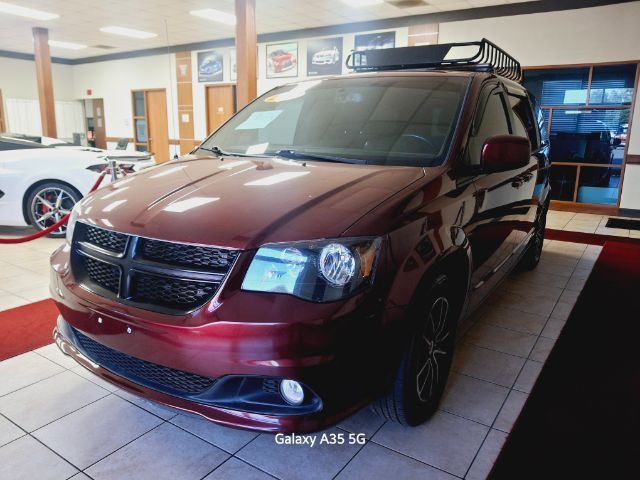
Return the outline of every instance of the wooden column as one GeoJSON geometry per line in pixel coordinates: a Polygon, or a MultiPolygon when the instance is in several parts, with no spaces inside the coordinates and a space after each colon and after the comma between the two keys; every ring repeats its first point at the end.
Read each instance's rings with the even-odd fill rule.
{"type": "Polygon", "coordinates": [[[190,152],[198,142],[194,140],[193,102],[192,83],[192,67],[191,50],[184,52],[178,52],[175,54],[176,60],[176,70],[177,92],[179,123],[179,138],[180,154],[184,155],[190,152]]]}
{"type": "Polygon", "coordinates": [[[55,109],[50,51],[48,41],[48,29],[35,27],[37,28],[33,28],[35,59],[39,102],[43,136],[53,137],[57,137],[55,109]]]}
{"type": "Polygon", "coordinates": [[[257,40],[255,10],[255,0],[235,0],[235,8],[237,21],[236,28],[236,36],[235,40],[236,46],[237,70],[237,110],[239,110],[251,101],[257,97],[257,40]]]}

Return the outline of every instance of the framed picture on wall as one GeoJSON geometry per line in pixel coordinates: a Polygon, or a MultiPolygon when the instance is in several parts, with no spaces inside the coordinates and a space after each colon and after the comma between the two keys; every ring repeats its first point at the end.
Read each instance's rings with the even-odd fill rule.
{"type": "Polygon", "coordinates": [[[384,32],[356,35],[355,38],[355,50],[361,50],[395,48],[395,31],[387,31],[389,32],[384,32]]]}
{"type": "Polygon", "coordinates": [[[230,79],[233,83],[237,80],[237,63],[236,50],[232,48],[229,52],[230,66],[230,79]]]}
{"type": "Polygon", "coordinates": [[[340,74],[342,71],[343,37],[334,37],[332,38],[327,38],[311,40],[307,43],[307,76],[328,75],[340,74]]]}
{"type": "Polygon", "coordinates": [[[198,68],[198,82],[218,82],[223,80],[223,57],[222,53],[214,50],[198,52],[197,56],[198,68]]]}
{"type": "Polygon", "coordinates": [[[271,44],[266,46],[267,78],[294,77],[298,76],[298,42],[290,42],[292,43],[271,44]]]}

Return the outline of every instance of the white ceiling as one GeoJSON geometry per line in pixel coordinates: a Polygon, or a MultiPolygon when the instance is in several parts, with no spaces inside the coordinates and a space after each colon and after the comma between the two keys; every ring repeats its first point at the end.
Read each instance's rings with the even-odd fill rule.
{"type": "MultiPolygon", "coordinates": [[[[78,43],[91,46],[106,45],[115,49],[88,48],[76,51],[51,47],[52,56],[71,59],[143,49],[200,42],[233,37],[235,28],[190,15],[188,11],[205,8],[213,8],[230,13],[234,13],[234,0],[104,0],[100,1],[72,0],[5,0],[10,2],[60,15],[58,19],[47,21],[37,21],[0,13],[0,50],[28,53],[33,53],[32,26],[48,27],[50,39],[78,43]],[[157,33],[157,37],[144,40],[131,39],[101,32],[98,28],[112,25],[120,26],[157,33]],[[165,20],[168,31],[168,40],[165,28],[165,20]]],[[[268,33],[413,15],[525,2],[531,0],[427,0],[428,6],[408,8],[399,8],[386,3],[367,7],[353,8],[338,0],[257,0],[257,33],[268,33]]]]}

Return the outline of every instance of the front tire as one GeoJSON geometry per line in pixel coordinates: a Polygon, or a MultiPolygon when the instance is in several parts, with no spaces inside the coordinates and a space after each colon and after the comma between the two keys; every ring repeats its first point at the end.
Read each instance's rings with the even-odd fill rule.
{"type": "Polygon", "coordinates": [[[534,228],[534,234],[520,262],[519,266],[521,270],[533,270],[538,264],[540,260],[544,244],[544,238],[546,227],[547,214],[549,206],[549,202],[541,207],[541,210],[537,216],[534,228]]]}
{"type": "Polygon", "coordinates": [[[424,422],[436,411],[446,385],[453,357],[457,319],[459,312],[450,280],[446,275],[441,275],[418,295],[411,312],[414,327],[407,350],[403,357],[392,388],[388,394],[374,403],[373,408],[376,413],[385,418],[404,425],[415,426],[424,422]]]}
{"type": "MultiPolygon", "coordinates": [[[[56,223],[66,215],[70,213],[75,204],[81,199],[81,195],[73,188],[65,184],[57,182],[48,182],[37,186],[31,191],[26,200],[25,204],[29,221],[31,225],[38,230],[43,230],[56,223]]],[[[65,236],[66,232],[66,225],[64,225],[49,234],[49,237],[58,238],[65,236]]]]}

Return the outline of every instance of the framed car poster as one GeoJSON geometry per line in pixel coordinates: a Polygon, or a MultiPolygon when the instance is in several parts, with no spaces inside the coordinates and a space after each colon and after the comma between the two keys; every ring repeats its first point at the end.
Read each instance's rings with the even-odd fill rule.
{"type": "Polygon", "coordinates": [[[343,37],[333,37],[331,38],[326,38],[311,40],[307,43],[307,76],[328,75],[340,74],[342,71],[343,37]]]}
{"type": "Polygon", "coordinates": [[[271,44],[266,46],[267,78],[298,77],[298,42],[290,42],[292,43],[271,44]]]}
{"type": "Polygon", "coordinates": [[[376,49],[395,48],[395,31],[389,31],[387,32],[382,32],[367,34],[355,35],[355,50],[367,50],[376,49]]]}
{"type": "Polygon", "coordinates": [[[198,82],[218,82],[223,80],[223,57],[222,53],[214,50],[198,52],[197,56],[198,68],[198,82]]]}

